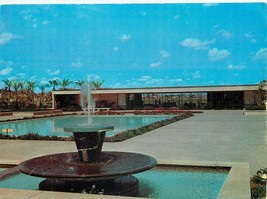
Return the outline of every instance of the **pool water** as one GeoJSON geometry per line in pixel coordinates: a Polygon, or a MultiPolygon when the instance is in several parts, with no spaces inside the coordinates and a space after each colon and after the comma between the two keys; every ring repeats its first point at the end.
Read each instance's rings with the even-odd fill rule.
{"type": "MultiPolygon", "coordinates": [[[[13,129],[13,133],[10,135],[23,135],[29,133],[37,133],[44,136],[70,136],[73,134],[70,132],[64,132],[63,128],[68,126],[79,125],[83,125],[87,124],[88,120],[86,114],[81,116],[71,116],[53,117],[36,119],[7,122],[0,123],[0,129],[9,128],[13,129]]],[[[133,129],[148,125],[155,122],[165,120],[174,116],[138,116],[132,115],[127,116],[92,116],[92,124],[99,124],[103,125],[114,126],[114,130],[106,132],[106,136],[111,136],[125,130],[129,129],[133,129]]]]}
{"type": "Polygon", "coordinates": [[[161,199],[172,198],[184,198],[191,199],[198,198],[212,199],[217,197],[222,187],[227,176],[229,171],[224,169],[220,170],[206,169],[193,169],[185,167],[158,167],[155,169],[153,169],[147,172],[141,173],[134,175],[140,180],[140,196],[148,198],[157,198],[161,199]]]}
{"type": "Polygon", "coordinates": [[[44,178],[35,177],[31,176],[21,173],[14,175],[5,179],[0,181],[0,188],[9,188],[16,189],[33,190],[38,190],[39,184],[44,178]]]}
{"type": "MultiPolygon", "coordinates": [[[[221,189],[228,174],[228,170],[222,169],[207,169],[195,168],[193,169],[185,167],[166,167],[158,166],[150,170],[142,173],[134,175],[140,180],[140,197],[153,198],[163,199],[170,198],[185,198],[190,199],[199,198],[212,199],[217,197],[221,189]]],[[[20,173],[15,175],[4,180],[0,181],[0,188],[26,189],[27,190],[37,190],[39,183],[45,178],[34,177],[20,173]]]]}

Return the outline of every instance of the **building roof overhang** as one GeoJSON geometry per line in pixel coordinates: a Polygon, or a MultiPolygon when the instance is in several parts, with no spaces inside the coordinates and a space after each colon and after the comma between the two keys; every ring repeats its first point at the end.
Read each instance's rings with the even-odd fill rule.
{"type": "MultiPolygon", "coordinates": [[[[92,90],[92,94],[119,94],[150,93],[169,93],[190,92],[208,92],[239,91],[254,91],[259,89],[259,85],[255,84],[251,85],[232,85],[212,86],[194,86],[174,87],[160,87],[140,88],[126,88],[108,89],[104,89],[92,90]]],[[[75,95],[80,94],[80,90],[60,90],[58,91],[52,91],[53,96],[54,95],[66,95],[71,94],[75,95]]]]}

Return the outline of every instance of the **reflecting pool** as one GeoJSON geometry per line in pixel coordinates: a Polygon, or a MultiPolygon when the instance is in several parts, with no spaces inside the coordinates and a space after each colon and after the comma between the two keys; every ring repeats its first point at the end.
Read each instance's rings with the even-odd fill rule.
{"type": "MultiPolygon", "coordinates": [[[[73,134],[70,132],[64,132],[63,128],[67,126],[79,125],[83,125],[87,124],[88,120],[87,115],[81,115],[79,116],[72,116],[52,117],[35,119],[14,121],[10,122],[4,122],[0,123],[0,129],[7,128],[12,128],[14,132],[10,135],[23,135],[29,133],[38,133],[39,135],[50,136],[70,136],[73,134]]],[[[99,124],[107,126],[114,126],[114,130],[107,132],[105,136],[111,136],[119,132],[129,129],[134,129],[139,127],[148,125],[152,123],[164,120],[174,116],[166,115],[154,116],[149,115],[145,116],[129,115],[117,116],[119,115],[113,116],[108,115],[106,116],[98,116],[94,115],[92,118],[92,124],[99,124]]]]}

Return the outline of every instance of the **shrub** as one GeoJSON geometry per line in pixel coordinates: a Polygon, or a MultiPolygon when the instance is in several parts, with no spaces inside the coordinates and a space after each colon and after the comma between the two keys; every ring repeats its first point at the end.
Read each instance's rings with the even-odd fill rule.
{"type": "Polygon", "coordinates": [[[267,168],[263,169],[259,169],[261,170],[257,171],[257,174],[251,177],[250,183],[251,193],[251,197],[252,199],[256,199],[265,198],[266,196],[266,183],[261,177],[262,174],[267,172],[267,168]]]}
{"type": "Polygon", "coordinates": [[[18,139],[25,140],[36,140],[40,139],[40,137],[38,133],[27,133],[27,134],[19,136],[18,135],[18,139]]]}

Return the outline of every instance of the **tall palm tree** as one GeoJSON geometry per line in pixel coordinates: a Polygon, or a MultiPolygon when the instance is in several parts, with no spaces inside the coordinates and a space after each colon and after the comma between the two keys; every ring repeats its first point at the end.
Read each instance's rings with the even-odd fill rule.
{"type": "Polygon", "coordinates": [[[63,79],[62,82],[60,82],[61,85],[63,90],[66,90],[69,85],[73,83],[73,82],[67,79],[63,79]]]}
{"type": "Polygon", "coordinates": [[[79,86],[81,89],[82,84],[83,85],[85,81],[83,80],[79,80],[74,83],[79,86]]]}
{"type": "Polygon", "coordinates": [[[1,80],[4,82],[5,86],[9,92],[11,92],[12,82],[12,80],[7,79],[5,80],[1,80]]]}
{"type": "Polygon", "coordinates": [[[17,94],[18,91],[21,87],[21,83],[17,80],[12,80],[11,83],[12,81],[11,88],[13,88],[16,94],[17,94]]]}
{"type": "Polygon", "coordinates": [[[48,83],[40,83],[42,84],[38,84],[40,85],[38,86],[42,93],[42,95],[44,95],[46,88],[50,86],[49,85],[48,83]]]}
{"type": "Polygon", "coordinates": [[[14,89],[15,93],[15,105],[17,111],[18,109],[18,92],[21,87],[22,82],[19,80],[14,80],[10,81],[12,82],[12,88],[14,89]]]}
{"type": "Polygon", "coordinates": [[[95,90],[96,89],[100,89],[104,81],[104,80],[100,81],[93,81],[91,82],[95,90]]]}
{"type": "Polygon", "coordinates": [[[19,79],[18,81],[17,79],[19,88],[22,92],[24,90],[24,86],[25,82],[19,79]]]}
{"type": "Polygon", "coordinates": [[[40,83],[42,84],[38,84],[40,85],[38,86],[41,91],[41,97],[40,97],[39,102],[40,108],[43,102],[45,91],[48,86],[49,88],[49,84],[47,83],[40,83]]]}
{"type": "Polygon", "coordinates": [[[27,81],[27,86],[28,98],[30,102],[34,102],[34,89],[36,85],[36,82],[34,81],[27,81]]]}
{"type": "Polygon", "coordinates": [[[52,79],[54,80],[49,80],[49,84],[53,87],[52,89],[53,91],[57,89],[55,88],[60,84],[58,79],[52,79]]]}

